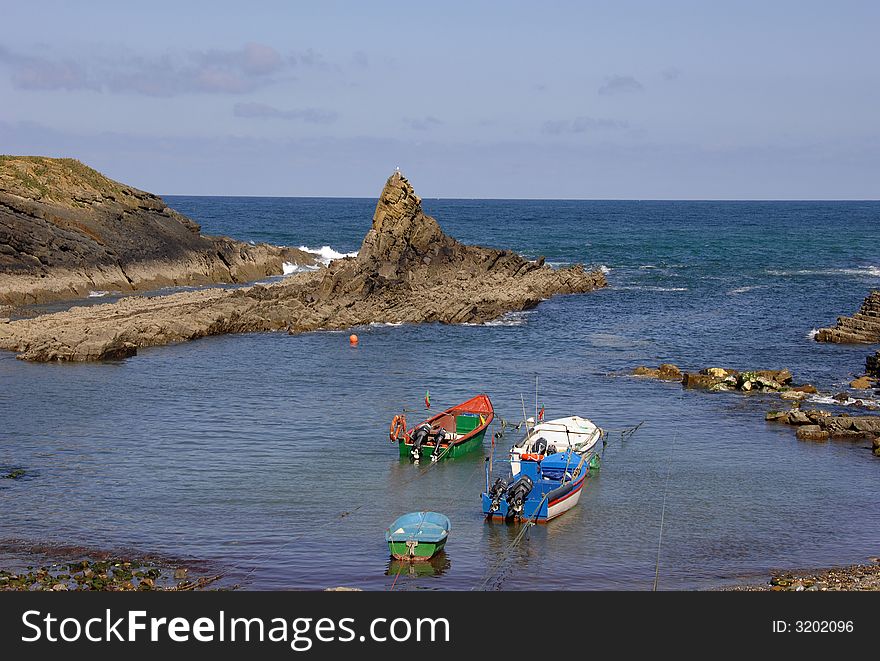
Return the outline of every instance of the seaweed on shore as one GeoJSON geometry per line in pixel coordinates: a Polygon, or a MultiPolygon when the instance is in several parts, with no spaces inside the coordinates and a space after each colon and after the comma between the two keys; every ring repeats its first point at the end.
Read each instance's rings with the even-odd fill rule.
{"type": "Polygon", "coordinates": [[[206,589],[233,589],[238,586],[216,586],[224,575],[203,561],[189,561],[146,554],[101,551],[77,546],[34,543],[3,540],[0,544],[0,554],[8,556],[15,566],[25,562],[39,564],[21,569],[0,569],[0,591],[190,591],[206,589]]]}

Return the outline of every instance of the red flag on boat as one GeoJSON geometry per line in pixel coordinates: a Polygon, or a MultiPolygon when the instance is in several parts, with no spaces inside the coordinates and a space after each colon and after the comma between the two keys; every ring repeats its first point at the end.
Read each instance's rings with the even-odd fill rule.
{"type": "Polygon", "coordinates": [[[545,409],[543,405],[542,406],[538,413],[538,422],[543,421],[545,413],[545,409]]]}
{"type": "Polygon", "coordinates": [[[430,395],[429,391],[426,391],[425,400],[425,405],[426,409],[430,409],[430,395]]]}

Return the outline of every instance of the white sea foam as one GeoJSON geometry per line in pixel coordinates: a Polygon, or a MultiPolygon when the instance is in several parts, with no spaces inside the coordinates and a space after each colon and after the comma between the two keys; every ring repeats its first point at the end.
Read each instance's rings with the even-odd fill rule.
{"type": "Polygon", "coordinates": [[[348,253],[340,253],[328,245],[325,245],[319,248],[312,248],[304,246],[300,246],[299,249],[309,253],[317,255],[321,261],[326,265],[330,263],[332,260],[339,259],[346,257],[355,257],[359,253],[356,251],[348,253]]]}
{"type": "Polygon", "coordinates": [[[745,286],[733,289],[729,291],[728,290],[728,294],[735,295],[745,293],[753,290],[760,289],[764,289],[769,287],[769,285],[752,285],[750,286],[745,286]]]}
{"type": "Polygon", "coordinates": [[[849,396],[845,401],[839,401],[830,396],[824,395],[812,395],[807,398],[807,401],[817,404],[844,406],[850,406],[859,402],[866,405],[872,405],[876,406],[879,402],[877,400],[865,398],[854,398],[849,396]]]}
{"type": "Polygon", "coordinates": [[[397,327],[403,325],[403,322],[371,322],[368,326],[377,327],[397,327]]]}
{"type": "Polygon", "coordinates": [[[321,268],[317,265],[299,265],[285,261],[282,265],[284,277],[285,276],[304,272],[315,271],[321,268]]]}
{"type": "Polygon", "coordinates": [[[654,269],[658,267],[656,265],[648,264],[647,264],[639,266],[639,269],[643,270],[654,269]]]}
{"type": "Polygon", "coordinates": [[[509,312],[496,319],[485,322],[481,324],[471,323],[464,323],[463,326],[488,326],[492,327],[501,326],[523,326],[527,321],[527,316],[531,313],[528,311],[516,311],[512,312],[509,312]]]}
{"type": "Polygon", "coordinates": [[[110,294],[110,291],[99,290],[94,291],[89,291],[88,296],[90,298],[97,298],[104,297],[110,294]]]}
{"type": "Polygon", "coordinates": [[[866,267],[831,269],[812,269],[788,270],[767,270],[766,272],[770,275],[787,277],[792,276],[812,275],[829,276],[847,275],[861,277],[870,277],[875,278],[880,277],[880,266],[864,266],[866,267]]]}
{"type": "Polygon", "coordinates": [[[818,329],[814,328],[807,333],[806,337],[810,340],[815,340],[816,336],[818,333],[818,329]]]}
{"type": "Polygon", "coordinates": [[[605,265],[601,264],[597,267],[603,274],[607,274],[611,272],[611,268],[605,265]]]}

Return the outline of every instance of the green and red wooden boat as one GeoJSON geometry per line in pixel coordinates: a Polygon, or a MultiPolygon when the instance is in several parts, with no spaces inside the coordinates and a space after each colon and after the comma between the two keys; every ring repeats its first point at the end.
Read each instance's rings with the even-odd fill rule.
{"type": "Polygon", "coordinates": [[[404,415],[395,416],[391,424],[390,437],[392,441],[398,443],[401,457],[410,457],[416,464],[422,459],[430,458],[432,462],[451,457],[457,457],[481,447],[487,429],[494,418],[494,409],[487,394],[479,394],[469,400],[435,415],[408,429],[404,415]]]}

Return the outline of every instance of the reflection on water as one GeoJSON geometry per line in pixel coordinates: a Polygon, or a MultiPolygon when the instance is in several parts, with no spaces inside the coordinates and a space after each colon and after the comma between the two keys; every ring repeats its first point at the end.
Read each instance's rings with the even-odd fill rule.
{"type": "MultiPolygon", "coordinates": [[[[396,581],[395,590],[406,589],[412,579],[419,579],[429,577],[439,577],[448,571],[451,565],[451,560],[443,549],[428,561],[417,561],[397,560],[390,556],[385,573],[396,581]]],[[[424,585],[418,581],[413,581],[410,585],[420,587],[432,587],[429,585],[424,585]]]]}

